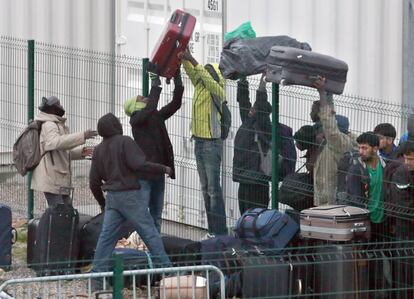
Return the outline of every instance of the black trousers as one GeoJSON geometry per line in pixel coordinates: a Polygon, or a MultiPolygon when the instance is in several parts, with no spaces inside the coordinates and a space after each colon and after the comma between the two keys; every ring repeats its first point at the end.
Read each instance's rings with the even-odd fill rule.
{"type": "Polygon", "coordinates": [[[240,214],[243,214],[247,210],[251,208],[255,208],[260,207],[267,208],[269,203],[269,183],[261,184],[251,184],[239,183],[238,196],[240,214]]]}

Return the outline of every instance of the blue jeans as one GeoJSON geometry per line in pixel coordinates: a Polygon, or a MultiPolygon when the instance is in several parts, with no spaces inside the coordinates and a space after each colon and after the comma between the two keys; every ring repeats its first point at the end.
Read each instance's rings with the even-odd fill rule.
{"type": "Polygon", "coordinates": [[[212,139],[214,140],[195,138],[195,154],[198,172],[206,210],[208,223],[208,228],[209,232],[218,235],[227,234],[225,207],[222,189],[220,183],[220,171],[223,147],[223,143],[221,139],[212,139]]]}
{"type": "Polygon", "coordinates": [[[136,230],[147,246],[152,256],[155,267],[170,267],[172,265],[165,251],[160,235],[157,230],[148,209],[148,201],[140,199],[138,190],[132,190],[130,191],[108,191],[106,198],[105,212],[102,230],[99,237],[94,258],[92,272],[104,272],[110,269],[112,253],[119,238],[119,229],[122,223],[127,220],[134,224],[136,230]]]}
{"type": "Polygon", "coordinates": [[[139,195],[141,199],[145,199],[145,201],[149,202],[149,210],[152,217],[155,225],[159,233],[161,233],[161,218],[163,209],[164,201],[165,180],[165,176],[162,176],[161,178],[153,180],[139,180],[141,187],[139,191],[139,195]]]}

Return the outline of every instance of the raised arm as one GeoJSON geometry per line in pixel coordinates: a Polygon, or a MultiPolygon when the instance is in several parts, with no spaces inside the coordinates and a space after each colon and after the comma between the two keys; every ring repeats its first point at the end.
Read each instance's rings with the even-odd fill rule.
{"type": "Polygon", "coordinates": [[[182,104],[182,100],[184,89],[182,82],[181,75],[180,71],[178,71],[174,78],[174,88],[172,101],[166,105],[159,111],[163,119],[166,120],[174,114],[180,108],[182,104]]]}
{"type": "Polygon", "coordinates": [[[328,98],[325,89],[325,77],[315,81],[315,86],[318,90],[320,97],[319,119],[320,119],[322,126],[324,135],[327,141],[328,146],[334,153],[336,158],[339,160],[343,153],[351,149],[353,145],[348,136],[340,132],[336,119],[334,109],[333,103],[328,102],[328,98]]]}
{"type": "Polygon", "coordinates": [[[244,78],[245,79],[240,79],[237,84],[237,102],[239,103],[239,107],[240,115],[242,123],[246,121],[248,118],[248,114],[251,107],[252,106],[250,101],[249,90],[249,82],[244,78]]]}

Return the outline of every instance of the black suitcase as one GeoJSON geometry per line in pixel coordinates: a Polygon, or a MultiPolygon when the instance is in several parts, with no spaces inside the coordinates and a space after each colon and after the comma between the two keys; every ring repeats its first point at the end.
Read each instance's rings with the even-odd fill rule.
{"type": "Polygon", "coordinates": [[[57,275],[71,273],[75,270],[76,262],[78,255],[79,248],[78,227],[79,216],[77,210],[70,205],[64,204],[59,204],[56,206],[47,208],[45,212],[40,218],[36,229],[36,222],[33,220],[31,230],[35,230],[35,243],[33,247],[33,252],[28,256],[33,263],[32,266],[37,273],[41,275],[57,275]]]}
{"type": "Polygon", "coordinates": [[[305,50],[279,46],[273,46],[267,58],[266,80],[268,81],[286,85],[302,85],[312,87],[317,76],[322,76],[326,78],[326,83],[325,85],[326,91],[336,94],[342,94],[345,86],[348,70],[348,66],[345,62],[330,56],[317,53],[305,50]]]}
{"type": "MultiPolygon", "coordinates": [[[[39,263],[39,261],[35,259],[34,250],[36,243],[36,232],[38,228],[40,218],[37,218],[29,220],[28,225],[28,229],[27,250],[27,264],[31,265],[34,264],[39,263]]],[[[83,214],[79,214],[78,231],[78,237],[80,236],[81,230],[83,227],[85,223],[89,222],[92,218],[92,216],[87,215],[83,214]]]]}
{"type": "Polygon", "coordinates": [[[0,268],[7,270],[10,268],[12,260],[12,240],[13,236],[12,229],[12,215],[10,207],[4,205],[0,205],[0,268]]]}
{"type": "Polygon", "coordinates": [[[315,257],[312,245],[305,240],[305,242],[303,239],[296,243],[297,249],[287,256],[285,257],[289,262],[291,266],[290,279],[289,285],[290,291],[290,295],[294,298],[301,298],[312,299],[318,297],[314,295],[315,291],[315,257]]]}
{"type": "Polygon", "coordinates": [[[171,236],[162,236],[162,239],[164,246],[166,252],[170,258],[171,262],[176,266],[189,266],[196,265],[200,264],[201,260],[201,243],[197,241],[193,241],[189,239],[185,239],[177,237],[171,236]]]}
{"type": "Polygon", "coordinates": [[[329,245],[315,249],[316,256],[315,273],[315,292],[324,298],[334,298],[349,299],[353,298],[366,299],[370,298],[369,289],[370,280],[369,271],[369,260],[367,255],[356,246],[351,244],[345,245],[329,245]]]}
{"type": "MultiPolygon", "coordinates": [[[[104,213],[101,213],[89,219],[85,219],[85,223],[78,229],[80,230],[79,237],[80,248],[79,253],[79,261],[85,261],[80,263],[81,266],[90,263],[94,257],[96,247],[102,227],[104,218],[104,213]]],[[[119,238],[127,238],[135,229],[130,222],[126,221],[121,226],[119,234],[119,238]]]]}
{"type": "Polygon", "coordinates": [[[35,258],[36,234],[38,227],[40,218],[36,218],[34,219],[29,220],[28,224],[28,228],[27,249],[27,263],[30,267],[32,264],[36,264],[40,262],[35,258]]]}
{"type": "Polygon", "coordinates": [[[242,273],[241,277],[242,285],[242,298],[287,298],[291,292],[290,279],[292,267],[291,267],[290,263],[283,259],[275,257],[257,256],[246,256],[241,258],[242,268],[242,273]]]}

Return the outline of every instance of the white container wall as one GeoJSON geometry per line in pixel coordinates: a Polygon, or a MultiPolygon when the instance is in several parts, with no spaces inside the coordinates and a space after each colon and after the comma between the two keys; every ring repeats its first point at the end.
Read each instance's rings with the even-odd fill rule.
{"type": "MultiPolygon", "coordinates": [[[[286,34],[311,44],[313,50],[335,56],[348,62],[350,69],[345,93],[372,98],[378,98],[396,102],[401,102],[402,89],[403,3],[409,0],[240,0],[227,0],[227,30],[231,30],[246,20],[250,20],[258,36],[286,34]]],[[[193,47],[197,58],[204,62],[209,57],[216,57],[217,52],[209,46],[215,38],[221,37],[221,14],[222,0],[77,0],[0,0],[0,34],[25,39],[33,38],[39,41],[96,50],[109,51],[116,49],[118,53],[142,57],[150,55],[153,47],[166,21],[174,9],[183,8],[194,14],[198,19],[193,47]]]]}

